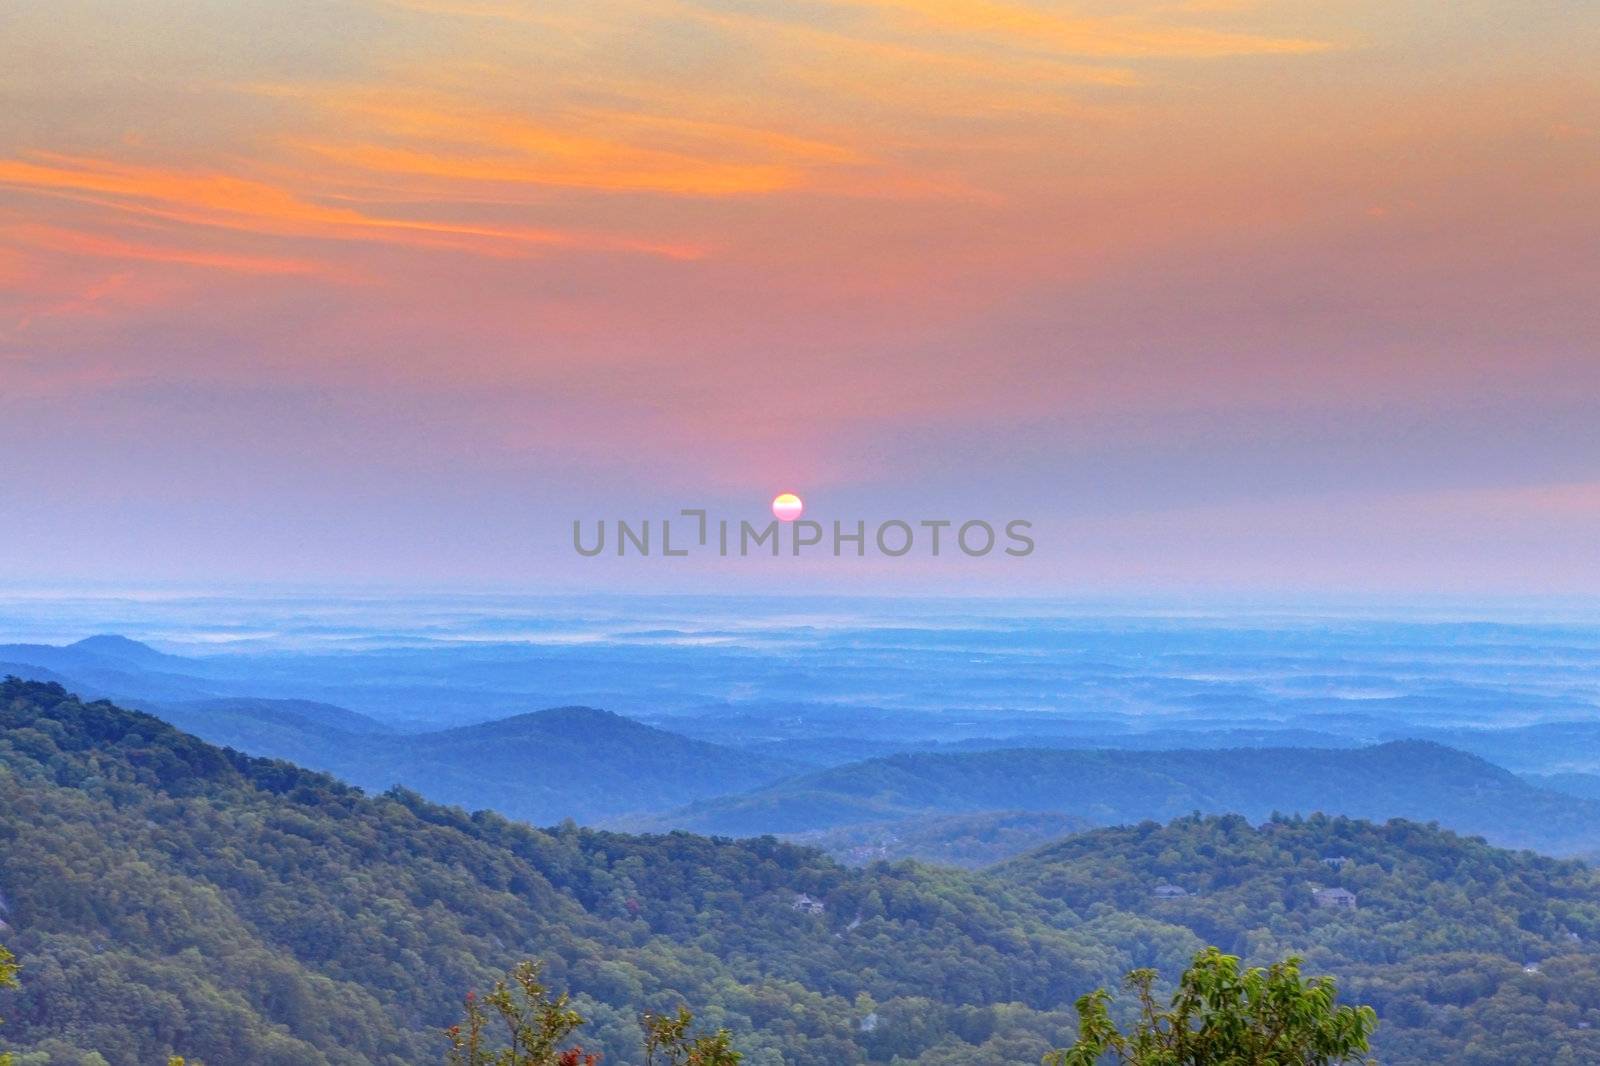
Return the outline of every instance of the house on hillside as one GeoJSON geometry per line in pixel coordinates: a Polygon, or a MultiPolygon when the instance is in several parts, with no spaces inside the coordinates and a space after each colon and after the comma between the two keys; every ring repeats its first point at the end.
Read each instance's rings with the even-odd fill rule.
{"type": "Polygon", "coordinates": [[[824,913],[825,907],[824,902],[806,893],[802,892],[794,895],[791,905],[793,909],[802,913],[817,915],[824,913]]]}
{"type": "Polygon", "coordinates": [[[1164,883],[1155,887],[1151,895],[1158,899],[1174,899],[1187,897],[1189,893],[1181,887],[1168,883],[1164,883]]]}
{"type": "Polygon", "coordinates": [[[1357,908],[1357,898],[1355,894],[1341,887],[1321,888],[1312,891],[1313,899],[1317,907],[1333,909],[1353,910],[1357,908]]]}

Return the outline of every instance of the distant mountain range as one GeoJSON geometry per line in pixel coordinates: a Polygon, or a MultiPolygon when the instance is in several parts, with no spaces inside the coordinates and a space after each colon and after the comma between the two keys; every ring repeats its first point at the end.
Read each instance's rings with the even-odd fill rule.
{"type": "Polygon", "coordinates": [[[366,737],[393,735],[395,731],[384,723],[341,707],[312,701],[236,697],[181,701],[123,700],[124,705],[152,713],[188,732],[219,744],[249,753],[287,759],[313,766],[364,744],[366,737]]]}
{"type": "Polygon", "coordinates": [[[666,810],[700,798],[741,792],[799,772],[802,764],[683,737],[606,711],[580,707],[545,709],[476,725],[419,733],[402,733],[366,715],[316,701],[230,697],[187,698],[206,691],[196,663],[190,674],[179,673],[191,660],[165,655],[135,641],[104,635],[63,647],[40,645],[0,645],[0,674],[61,683],[100,698],[118,691],[167,694],[120,699],[213,743],[330,772],[374,792],[405,785],[439,802],[497,811],[542,825],[570,818],[591,823],[631,812],[666,810]]]}
{"type": "Polygon", "coordinates": [[[288,759],[330,773],[375,792],[400,784],[439,802],[495,811],[540,825],[568,819],[593,824],[633,812],[664,810],[700,798],[737,793],[793,775],[798,765],[683,737],[602,710],[580,707],[550,708],[478,725],[424,733],[400,734],[352,712],[289,701],[222,700],[188,704],[145,705],[148,710],[201,737],[256,754],[288,759]]]}
{"type": "Polygon", "coordinates": [[[189,674],[195,661],[166,655],[146,645],[118,636],[100,635],[63,646],[36,644],[0,644],[0,673],[35,680],[67,679],[75,690],[94,698],[140,698],[158,700],[200,699],[214,694],[202,680],[189,674]]]}
{"type": "Polygon", "coordinates": [[[376,792],[401,784],[435,800],[550,825],[565,818],[636,829],[681,829],[729,835],[798,834],[841,856],[916,857],[970,863],[997,861],[1059,834],[1063,826],[1162,820],[1193,811],[1240,813],[1259,818],[1280,810],[1430,820],[1501,843],[1559,854],[1600,854],[1600,779],[1572,771],[1600,747],[1600,722],[1557,722],[1500,730],[1417,730],[1446,743],[1410,740],[1363,746],[1322,730],[1269,726],[1252,729],[1158,729],[1140,733],[1095,733],[1058,720],[1041,722],[1040,735],[936,740],[818,735],[736,745],[705,739],[711,720],[685,720],[696,736],[584,706],[539,710],[457,728],[405,733],[376,718],[322,701],[218,695],[238,686],[226,663],[169,655],[122,636],[100,635],[64,646],[0,645],[0,672],[49,682],[146,710],[210,742],[323,770],[376,792]],[[1499,766],[1502,757],[1528,777],[1520,779],[1499,766]]]}
{"type": "Polygon", "coordinates": [[[483,724],[423,734],[349,739],[345,750],[328,755],[326,768],[354,781],[375,787],[396,782],[412,787],[436,801],[490,809],[545,825],[566,818],[592,822],[631,812],[662,809],[692,797],[706,797],[747,790],[793,774],[797,765],[690,739],[601,710],[577,706],[543,710],[483,724]]]}
{"type": "Polygon", "coordinates": [[[903,754],[805,774],[745,794],[701,801],[638,824],[735,836],[769,833],[797,834],[948,813],[1011,810],[1060,813],[1104,825],[1168,819],[1191,812],[1236,812],[1258,820],[1275,813],[1320,812],[1381,820],[1397,817],[1432,821],[1509,846],[1566,854],[1600,851],[1600,802],[1542,789],[1478,757],[1429,742],[1405,741],[1354,749],[1242,749],[1174,751],[1068,751],[1020,749],[958,754],[903,754]]]}
{"type": "MultiPolygon", "coordinates": [[[[1030,748],[1066,750],[1119,749],[1142,750],[1217,749],[1244,747],[1360,747],[1362,742],[1324,731],[1273,727],[1250,729],[1154,729],[1141,732],[1054,732],[1051,728],[1056,723],[1040,723],[1035,732],[946,740],[903,740],[840,736],[772,740],[739,745],[747,750],[800,762],[819,768],[845,765],[879,757],[915,752],[954,753],[1030,748]]],[[[715,739],[714,734],[696,733],[704,739],[715,739]]],[[[674,723],[659,721],[664,726],[674,723]]]]}

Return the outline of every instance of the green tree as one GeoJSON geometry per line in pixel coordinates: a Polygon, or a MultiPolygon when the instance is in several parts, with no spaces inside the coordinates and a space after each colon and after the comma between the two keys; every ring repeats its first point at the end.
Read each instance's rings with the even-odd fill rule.
{"type": "Polygon", "coordinates": [[[731,1034],[724,1028],[711,1035],[691,1036],[693,1016],[687,1009],[680,1008],[675,1016],[645,1015],[644,1020],[646,1066],[738,1066],[742,1056],[731,1048],[731,1034]]]}
{"type": "Polygon", "coordinates": [[[1366,1055],[1377,1017],[1371,1008],[1338,1005],[1336,984],[1328,977],[1302,981],[1297,958],[1240,973],[1239,959],[1212,947],[1198,954],[1182,976],[1169,1008],[1161,1008],[1153,990],[1157,972],[1145,968],[1128,974],[1127,983],[1139,1000],[1139,1017],[1130,1033],[1121,1032],[1108,1013],[1109,993],[1102,989],[1078,999],[1079,1039],[1073,1046],[1044,1056],[1045,1066],[1093,1066],[1109,1059],[1124,1066],[1335,1066],[1366,1055]]]}
{"type": "Polygon", "coordinates": [[[568,1005],[567,995],[553,996],[539,980],[540,966],[524,961],[511,972],[511,980],[497,980],[492,990],[481,1001],[470,991],[465,998],[466,1015],[463,1023],[446,1030],[451,1046],[446,1062],[451,1066],[595,1066],[599,1059],[577,1047],[558,1050],[584,1022],[584,1018],[568,1005]],[[485,1005],[499,1017],[509,1032],[510,1046],[491,1050],[484,1045],[491,1014],[485,1005]]]}
{"type": "MultiPolygon", "coordinates": [[[[0,989],[20,987],[17,975],[20,969],[13,954],[6,948],[0,946],[0,989]]],[[[12,1066],[14,1059],[12,1054],[8,1052],[0,1052],[0,1066],[12,1066]]]]}
{"type": "MultiPolygon", "coordinates": [[[[600,1057],[577,1046],[563,1048],[586,1020],[570,1006],[567,995],[553,996],[539,980],[540,965],[525,960],[512,971],[509,981],[501,978],[482,1000],[470,991],[466,997],[464,1022],[445,1031],[452,1046],[447,1055],[447,1066],[597,1066],[600,1057]],[[510,1046],[490,1049],[487,1031],[497,1015],[510,1036],[510,1046]]],[[[645,1032],[645,1066],[738,1066],[742,1056],[731,1048],[731,1035],[724,1029],[710,1035],[692,1036],[693,1014],[682,1008],[674,1015],[645,1015],[641,1023],[645,1032]]]]}

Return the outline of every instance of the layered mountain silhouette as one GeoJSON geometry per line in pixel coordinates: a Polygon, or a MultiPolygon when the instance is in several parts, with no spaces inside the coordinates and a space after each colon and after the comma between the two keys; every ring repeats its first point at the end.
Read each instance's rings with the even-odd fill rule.
{"type": "Polygon", "coordinates": [[[414,788],[435,801],[489,809],[546,825],[567,818],[593,822],[635,811],[660,810],[699,798],[743,791],[793,774],[794,764],[684,737],[606,711],[584,707],[558,707],[481,724],[421,734],[345,737],[313,765],[375,789],[398,783],[414,788]]]}
{"type": "Polygon", "coordinates": [[[542,825],[568,818],[591,822],[632,812],[665,810],[705,797],[741,792],[786,777],[803,768],[799,763],[688,738],[601,710],[582,707],[549,708],[471,726],[404,734],[366,715],[319,701],[214,696],[203,662],[168,655],[126,638],[101,635],[63,647],[44,645],[0,645],[0,674],[61,683],[96,697],[132,692],[140,695],[120,701],[154,714],[210,742],[256,755],[287,759],[377,791],[401,784],[437,801],[497,811],[542,825]]]}
{"type": "Polygon", "coordinates": [[[1380,819],[1403,817],[1429,820],[1503,844],[1561,854],[1600,854],[1600,800],[1580,775],[1519,778],[1480,756],[1502,752],[1519,772],[1550,763],[1558,748],[1570,761],[1600,744],[1600,722],[1551,723],[1500,730],[1439,730],[1438,741],[1401,740],[1361,747],[1327,743],[1332,737],[1305,730],[1158,731],[1147,735],[967,739],[842,763],[853,750],[872,754],[893,743],[824,735],[816,740],[735,747],[592,708],[558,707],[450,729],[406,733],[361,713],[321,701],[218,695],[236,684],[227,664],[170,655],[124,637],[101,634],[66,646],[0,645],[0,673],[53,681],[91,696],[117,696],[213,743],[329,771],[372,791],[403,785],[435,800],[550,824],[566,818],[652,831],[680,829],[731,835],[806,834],[836,853],[897,853],[889,837],[905,838],[904,854],[959,854],[997,860],[1043,840],[1051,821],[1009,821],[981,844],[970,821],[948,823],[950,848],[928,830],[944,815],[1048,814],[1099,826],[1173,817],[1190,812],[1328,812],[1380,819]]]}
{"type": "Polygon", "coordinates": [[[1600,803],[1544,789],[1482,759],[1429,741],[1403,741],[1352,749],[1295,748],[1157,751],[1017,749],[959,754],[904,754],[808,773],[742,795],[705,800],[641,824],[720,834],[803,833],[945,813],[995,810],[1057,812],[1103,825],[1173,818],[1191,812],[1233,812],[1260,819],[1276,813],[1329,813],[1381,820],[1398,817],[1431,821],[1505,845],[1562,854],[1600,850],[1600,803]]]}

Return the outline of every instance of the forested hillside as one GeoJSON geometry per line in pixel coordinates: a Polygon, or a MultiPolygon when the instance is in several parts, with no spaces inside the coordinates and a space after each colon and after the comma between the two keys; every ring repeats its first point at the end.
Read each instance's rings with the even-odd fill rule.
{"type": "Polygon", "coordinates": [[[873,862],[913,859],[936,865],[981,868],[1027,852],[1046,842],[1093,827],[1085,818],[1048,812],[993,811],[970,814],[930,815],[887,822],[873,822],[792,835],[791,841],[820,849],[848,865],[861,865],[873,862]]]}
{"type": "Polygon", "coordinates": [[[1235,815],[1098,830],[1061,841],[994,870],[997,881],[1033,890],[1065,920],[1103,906],[1189,928],[1209,944],[1246,956],[1303,955],[1310,970],[1340,974],[1343,994],[1377,1009],[1385,1024],[1379,1044],[1384,1062],[1476,1063],[1600,1063],[1600,880],[1585,864],[1513,853],[1412,823],[1379,824],[1340,818],[1275,820],[1258,827],[1235,815]],[[1340,889],[1351,894],[1350,909],[1326,905],[1340,889]]]}
{"type": "MultiPolygon", "coordinates": [[[[370,798],[325,776],[211,747],[148,716],[75,700],[57,686],[12,682],[0,686],[0,891],[7,902],[5,942],[23,962],[23,991],[0,997],[5,1039],[21,1049],[97,1050],[114,1066],[144,1066],[174,1051],[210,1062],[298,1066],[371,1063],[411,1066],[436,1060],[463,989],[483,985],[524,956],[545,959],[551,984],[573,990],[592,1023],[586,1037],[618,1065],[637,1060],[637,1012],[694,1003],[706,1024],[733,1028],[750,1063],[831,1065],[922,1052],[946,1042],[982,1044],[1000,1029],[1035,1061],[1071,1024],[1055,1007],[1146,957],[1118,946],[1117,930],[1058,927],[1036,911],[1033,901],[965,875],[909,867],[852,873],[812,851],[767,840],[737,843],[686,836],[634,837],[568,828],[542,832],[487,813],[471,816],[402,793],[370,798]],[[861,1020],[876,1011],[886,1024],[864,1031],[861,1020]]],[[[1163,965],[1181,966],[1196,943],[1180,929],[1155,929],[1163,965]]]]}
{"type": "Polygon", "coordinates": [[[743,791],[789,776],[801,768],[798,764],[691,739],[601,710],[583,707],[551,708],[475,725],[406,735],[341,708],[298,701],[235,699],[149,705],[150,712],[198,736],[257,755],[291,760],[377,791],[398,784],[416,789],[434,801],[495,810],[531,822],[554,822],[570,817],[589,823],[632,812],[667,808],[692,799],[743,791]]]}
{"type": "Polygon", "coordinates": [[[1259,960],[1297,948],[1382,1014],[1378,1051],[1389,1064],[1595,1062],[1600,881],[1583,865],[1502,851],[1423,826],[1320,820],[1269,823],[1204,819],[1087,834],[987,874],[900,864],[847,869],[810,850],[781,843],[530,828],[491,814],[468,815],[401,792],[372,798],[323,775],[214,748],[145,715],[77,701],[57,686],[9,681],[0,686],[0,890],[5,902],[3,941],[22,961],[22,990],[0,995],[5,1041],[40,1062],[77,1064],[92,1049],[113,1066],[145,1066],[175,1052],[219,1064],[412,1066],[438,1061],[461,995],[528,956],[546,960],[548,978],[594,1020],[585,1037],[617,1065],[638,1061],[638,1012],[693,1005],[706,1027],[728,1026],[754,1066],[911,1062],[926,1066],[1018,1066],[1071,1039],[1071,999],[1140,965],[1174,974],[1210,939],[1259,960]],[[1356,910],[1317,907],[1311,882],[1353,887],[1356,910]],[[1168,881],[1194,897],[1157,898],[1168,881]]]}

